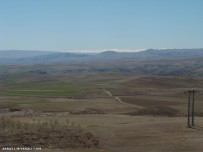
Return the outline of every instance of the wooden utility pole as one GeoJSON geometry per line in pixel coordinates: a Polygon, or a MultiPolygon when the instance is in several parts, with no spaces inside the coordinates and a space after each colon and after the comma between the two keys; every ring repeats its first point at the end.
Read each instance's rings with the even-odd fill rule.
{"type": "Polygon", "coordinates": [[[194,124],[194,111],[195,97],[195,93],[199,91],[195,91],[193,88],[192,94],[193,92],[192,100],[193,98],[192,103],[192,126],[196,126],[194,124]]]}
{"type": "Polygon", "coordinates": [[[188,94],[188,128],[192,127],[190,125],[190,101],[191,91],[189,89],[188,94]]]}
{"type": "Polygon", "coordinates": [[[184,93],[188,93],[188,108],[187,121],[188,119],[187,124],[188,128],[191,128],[190,122],[190,118],[191,112],[190,113],[191,105],[191,101],[190,103],[191,97],[191,93],[192,95],[192,126],[194,126],[194,112],[195,98],[195,93],[199,91],[195,91],[194,88],[192,91],[190,90],[184,93]]]}

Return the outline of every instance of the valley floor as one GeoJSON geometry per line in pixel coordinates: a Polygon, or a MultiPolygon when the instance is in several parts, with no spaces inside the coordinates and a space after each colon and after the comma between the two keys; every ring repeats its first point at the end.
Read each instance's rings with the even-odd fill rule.
{"type": "MultiPolygon", "coordinates": [[[[189,77],[162,77],[164,76],[139,77],[132,74],[127,75],[124,73],[111,73],[107,72],[101,73],[87,73],[75,74],[71,73],[67,74],[59,70],[58,74],[50,71],[46,74],[35,74],[29,73],[29,67],[27,67],[27,72],[23,72],[0,75],[0,116],[10,117],[9,123],[19,121],[18,124],[33,125],[29,128],[40,129],[42,124],[44,128],[42,133],[50,131],[52,124],[48,121],[51,125],[45,125],[44,121],[51,119],[56,120],[73,122],[90,134],[82,134],[78,139],[90,137],[85,135],[92,135],[92,139],[98,139],[99,143],[84,149],[78,148],[67,149],[59,148],[54,149],[49,147],[60,147],[60,143],[68,143],[59,141],[60,137],[64,138],[69,135],[63,132],[67,127],[62,123],[58,122],[59,134],[53,131],[49,134],[41,136],[41,134],[34,129],[35,140],[41,145],[41,141],[36,139],[40,139],[55,134],[50,142],[48,147],[44,138],[41,146],[49,148],[41,151],[52,152],[203,152],[203,117],[195,117],[195,127],[191,128],[186,128],[187,122],[187,94],[183,93],[191,88],[195,88],[200,92],[195,95],[195,116],[203,116],[203,78],[189,77]],[[35,124],[30,120],[35,119],[35,124]],[[38,120],[41,120],[41,124],[38,124],[38,120]],[[55,146],[49,146],[54,142],[55,146]],[[59,128],[62,124],[62,129],[59,128]]],[[[69,130],[73,138],[79,133],[74,130],[69,130]]],[[[27,129],[24,133],[23,137],[27,137],[27,129]]],[[[12,142],[16,141],[20,137],[16,137],[12,142]]],[[[54,65],[56,69],[59,69],[58,65],[54,65]]],[[[66,66],[61,67],[64,71],[66,66]]],[[[24,69],[19,66],[18,70],[24,69]]],[[[54,67],[50,66],[49,71],[54,67]]],[[[37,69],[42,67],[32,67],[37,69]]],[[[0,131],[4,130],[0,126],[0,131]]],[[[8,131],[8,127],[3,131],[8,131]]],[[[77,140],[77,144],[82,142],[77,140]]],[[[21,145],[25,144],[24,140],[21,145]]],[[[73,140],[69,140],[70,144],[73,140]]],[[[10,125],[11,129],[14,126],[10,125]]]]}

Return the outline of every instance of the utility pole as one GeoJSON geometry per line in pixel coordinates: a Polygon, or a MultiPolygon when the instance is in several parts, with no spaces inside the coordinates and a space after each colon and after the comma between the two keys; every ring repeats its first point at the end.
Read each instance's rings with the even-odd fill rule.
{"type": "Polygon", "coordinates": [[[187,124],[188,128],[191,128],[190,121],[190,116],[191,114],[190,115],[191,111],[190,113],[191,105],[191,93],[192,95],[192,126],[194,126],[194,112],[195,98],[195,93],[199,91],[195,91],[194,88],[192,91],[190,90],[183,93],[188,93],[188,109],[187,120],[187,124]]]}
{"type": "Polygon", "coordinates": [[[190,125],[190,101],[191,91],[189,89],[188,94],[188,128],[192,127],[190,125]]]}
{"type": "Polygon", "coordinates": [[[195,93],[199,91],[195,91],[193,88],[192,94],[193,92],[192,100],[193,98],[192,103],[192,126],[196,126],[194,124],[194,109],[195,97],[195,93]]]}

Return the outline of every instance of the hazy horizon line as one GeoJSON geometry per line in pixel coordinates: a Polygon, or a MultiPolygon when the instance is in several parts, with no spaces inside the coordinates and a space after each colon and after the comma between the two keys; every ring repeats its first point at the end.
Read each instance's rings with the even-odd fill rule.
{"type": "Polygon", "coordinates": [[[115,48],[111,49],[90,49],[74,50],[63,50],[59,51],[53,50],[41,50],[35,49],[37,50],[31,49],[6,49],[2,50],[4,49],[0,50],[1,51],[40,51],[55,52],[63,52],[78,53],[100,53],[108,51],[123,52],[138,52],[145,51],[150,49],[157,50],[175,49],[202,49],[200,48],[156,48],[140,49],[122,49],[115,48]]]}

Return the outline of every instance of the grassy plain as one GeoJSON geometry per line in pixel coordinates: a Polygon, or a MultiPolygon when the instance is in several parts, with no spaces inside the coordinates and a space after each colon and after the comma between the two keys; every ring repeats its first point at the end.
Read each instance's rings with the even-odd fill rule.
{"type": "Polygon", "coordinates": [[[61,120],[68,120],[75,123],[88,132],[92,133],[95,137],[99,139],[99,145],[88,148],[75,148],[67,149],[56,147],[42,149],[46,151],[94,152],[136,152],[134,151],[144,152],[148,151],[153,152],[184,152],[188,151],[200,152],[203,148],[202,144],[203,140],[203,120],[201,116],[203,115],[203,95],[202,91],[203,87],[203,78],[199,77],[167,76],[138,76],[131,73],[119,72],[66,72],[60,72],[60,69],[64,71],[64,65],[59,65],[56,72],[51,72],[49,67],[46,73],[30,73],[30,68],[43,71],[48,66],[24,66],[1,68],[0,73],[0,115],[6,117],[10,117],[21,122],[28,122],[33,119],[47,119],[51,118],[61,120]],[[193,128],[186,128],[187,95],[182,92],[195,88],[200,91],[196,96],[195,110],[198,117],[196,117],[196,126],[193,128]]]}

